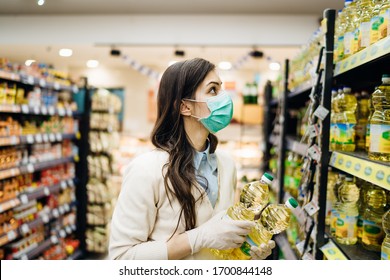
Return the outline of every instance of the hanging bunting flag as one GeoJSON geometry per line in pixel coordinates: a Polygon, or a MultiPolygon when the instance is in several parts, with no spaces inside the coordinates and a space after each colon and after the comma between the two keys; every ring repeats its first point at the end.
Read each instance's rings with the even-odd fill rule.
{"type": "Polygon", "coordinates": [[[159,80],[160,76],[160,73],[146,66],[141,64],[137,61],[132,58],[131,58],[126,55],[125,55],[122,57],[126,64],[127,64],[133,68],[135,70],[144,75],[154,79],[159,80]]]}

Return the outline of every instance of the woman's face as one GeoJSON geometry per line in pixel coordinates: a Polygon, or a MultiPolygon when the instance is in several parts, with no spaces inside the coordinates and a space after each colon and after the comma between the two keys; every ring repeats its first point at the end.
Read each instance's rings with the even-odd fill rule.
{"type": "MultiPolygon", "coordinates": [[[[198,87],[195,93],[195,99],[198,101],[205,101],[209,98],[215,96],[220,93],[222,83],[216,71],[214,70],[209,72],[203,81],[198,87]]],[[[207,106],[206,102],[197,102],[193,103],[194,107],[193,115],[197,116],[202,118],[210,116],[210,111],[207,106]]]]}

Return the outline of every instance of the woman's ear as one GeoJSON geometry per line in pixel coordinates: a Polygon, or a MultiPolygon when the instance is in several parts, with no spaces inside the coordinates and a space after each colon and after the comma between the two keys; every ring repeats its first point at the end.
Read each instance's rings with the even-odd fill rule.
{"type": "Polygon", "coordinates": [[[182,100],[180,106],[180,114],[184,115],[185,116],[191,116],[191,109],[188,103],[187,102],[182,100]]]}

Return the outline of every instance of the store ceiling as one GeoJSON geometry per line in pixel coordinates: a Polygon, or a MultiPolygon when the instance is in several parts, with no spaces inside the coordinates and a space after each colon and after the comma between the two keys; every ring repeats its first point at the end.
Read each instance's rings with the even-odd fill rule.
{"type": "Polygon", "coordinates": [[[267,1],[263,0],[157,0],[72,0],[46,0],[43,6],[37,6],[37,0],[2,0],[0,14],[6,15],[15,14],[19,15],[24,14],[34,15],[63,14],[312,14],[321,16],[324,9],[331,7],[335,9],[342,8],[344,1],[340,0],[278,0],[267,1]]]}
{"type": "MultiPolygon", "coordinates": [[[[293,1],[283,0],[262,1],[258,0],[193,0],[189,1],[179,0],[112,0],[108,1],[96,0],[45,0],[44,6],[37,6],[37,0],[1,0],[0,16],[27,16],[69,15],[118,14],[122,15],[129,14],[133,15],[140,14],[262,14],[287,14],[292,15],[303,14],[316,15],[320,18],[324,9],[330,7],[338,9],[343,5],[343,0],[297,0],[293,1]]],[[[5,57],[14,62],[22,63],[28,59],[32,59],[54,65],[55,68],[66,69],[73,67],[84,67],[87,59],[97,59],[103,66],[120,68],[129,66],[119,57],[110,56],[110,46],[82,45],[65,45],[61,46],[49,45],[24,44],[22,45],[0,45],[0,57],[5,57]],[[58,51],[60,47],[73,48],[73,57],[58,57],[58,51]]],[[[234,63],[241,59],[252,50],[251,46],[230,47],[212,46],[185,46],[179,47],[187,53],[183,58],[173,56],[176,46],[123,46],[119,48],[122,54],[132,57],[143,65],[156,66],[161,69],[166,67],[169,61],[197,57],[204,57],[216,63],[222,60],[228,60],[234,63]]],[[[259,46],[258,49],[264,52],[264,59],[249,59],[242,65],[241,69],[260,71],[268,70],[269,61],[277,61],[281,63],[287,58],[291,58],[297,53],[300,46],[283,47],[259,46]]]]}

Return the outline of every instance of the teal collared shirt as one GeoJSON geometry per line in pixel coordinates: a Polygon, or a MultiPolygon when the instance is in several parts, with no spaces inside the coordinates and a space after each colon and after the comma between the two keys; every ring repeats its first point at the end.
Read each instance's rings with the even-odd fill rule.
{"type": "Polygon", "coordinates": [[[215,153],[211,154],[209,152],[209,145],[208,143],[206,150],[201,152],[195,151],[194,160],[194,164],[197,181],[206,191],[209,199],[213,207],[215,206],[218,196],[218,180],[217,163],[217,159],[215,153]],[[206,183],[205,178],[207,181],[206,183]]]}

